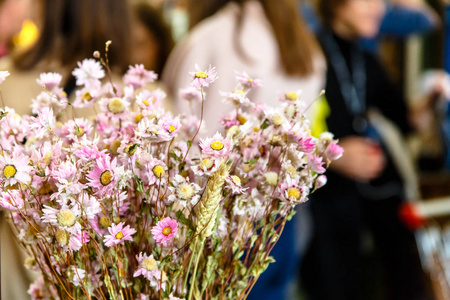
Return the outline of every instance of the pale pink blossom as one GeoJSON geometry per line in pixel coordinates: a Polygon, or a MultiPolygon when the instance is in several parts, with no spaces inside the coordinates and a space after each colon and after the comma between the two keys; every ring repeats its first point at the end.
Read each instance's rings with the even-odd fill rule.
{"type": "Polygon", "coordinates": [[[148,83],[154,82],[157,78],[158,77],[156,73],[152,71],[149,71],[145,69],[143,64],[137,64],[134,66],[130,66],[127,72],[124,76],[123,80],[126,85],[131,85],[135,90],[144,86],[148,83]]]}
{"type": "Polygon", "coordinates": [[[156,226],[152,227],[151,232],[155,241],[158,243],[162,243],[165,246],[167,246],[167,243],[175,237],[177,233],[178,227],[176,220],[169,218],[171,217],[166,217],[158,222],[156,226]]]}
{"type": "Polygon", "coordinates": [[[25,156],[22,152],[19,147],[16,147],[11,156],[6,153],[0,156],[0,179],[4,181],[5,186],[11,186],[19,182],[21,183],[28,184],[31,180],[30,174],[33,168],[29,164],[29,157],[25,156]]]}
{"type": "Polygon", "coordinates": [[[62,78],[62,75],[57,73],[53,73],[49,72],[51,73],[42,73],[40,74],[40,78],[36,80],[39,85],[49,91],[53,91],[53,89],[59,86],[61,82],[62,78]]]}
{"type": "Polygon", "coordinates": [[[11,74],[7,71],[0,71],[0,84],[4,82],[4,80],[11,74]]]}
{"type": "Polygon", "coordinates": [[[217,132],[212,138],[201,139],[200,142],[200,148],[202,149],[202,153],[205,155],[209,155],[217,158],[222,157],[227,157],[231,149],[231,142],[228,138],[224,138],[221,134],[217,132]]]}
{"type": "Polygon", "coordinates": [[[250,88],[262,86],[262,83],[260,79],[254,79],[249,76],[245,71],[241,73],[236,71],[235,72],[235,76],[239,83],[240,83],[246,88],[250,88]]]}
{"type": "Polygon", "coordinates": [[[344,149],[336,143],[334,142],[330,142],[325,151],[325,155],[328,159],[333,160],[335,160],[339,158],[343,155],[344,149]]]}
{"type": "Polygon", "coordinates": [[[84,59],[82,62],[78,62],[78,68],[75,68],[71,75],[76,76],[76,85],[80,86],[83,85],[90,87],[99,85],[100,81],[105,75],[105,73],[100,63],[92,59],[84,59]]]}
{"type": "Polygon", "coordinates": [[[110,247],[119,244],[124,244],[125,241],[132,241],[132,237],[131,236],[136,233],[136,230],[132,228],[128,225],[124,227],[122,226],[126,223],[122,222],[117,225],[113,224],[108,229],[109,235],[105,235],[103,242],[104,242],[107,247],[110,247]]]}
{"type": "Polygon", "coordinates": [[[195,72],[190,72],[191,78],[192,76],[192,81],[191,85],[194,87],[198,88],[203,87],[208,87],[210,83],[214,82],[218,77],[216,72],[215,67],[213,67],[209,66],[208,70],[203,71],[199,66],[197,63],[195,66],[195,72]]]}

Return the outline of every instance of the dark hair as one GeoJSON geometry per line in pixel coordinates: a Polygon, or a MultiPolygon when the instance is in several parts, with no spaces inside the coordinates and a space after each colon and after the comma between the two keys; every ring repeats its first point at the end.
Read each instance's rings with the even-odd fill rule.
{"type": "Polygon", "coordinates": [[[349,0],[316,0],[315,2],[315,6],[318,16],[323,24],[327,26],[330,26],[333,21],[335,17],[335,13],[339,6],[340,6],[344,4],[349,0]]]}
{"type": "Polygon", "coordinates": [[[118,68],[122,71],[126,70],[129,47],[130,26],[127,1],[121,0],[43,0],[41,13],[43,26],[40,32],[40,36],[36,43],[28,51],[15,57],[15,65],[22,69],[30,69],[46,59],[56,60],[64,66],[74,67],[78,61],[91,56],[95,50],[104,51],[106,41],[111,40],[112,44],[109,49],[109,60],[113,68],[118,68]]]}
{"type": "Polygon", "coordinates": [[[147,3],[142,1],[133,5],[133,13],[144,26],[153,34],[155,38],[158,43],[158,49],[157,60],[155,63],[154,71],[159,74],[161,74],[166,61],[171,51],[174,46],[174,42],[171,30],[164,20],[161,13],[153,7],[147,3]]]}
{"type": "MultiPolygon", "coordinates": [[[[320,51],[314,36],[311,34],[299,13],[298,1],[294,0],[257,0],[262,4],[267,18],[272,27],[276,39],[278,44],[282,64],[286,73],[290,75],[307,75],[314,71],[314,55],[320,51]]],[[[214,14],[226,4],[230,2],[234,2],[242,6],[247,0],[189,0],[190,27],[192,27],[202,20],[214,14]]],[[[240,27],[245,16],[242,9],[238,17],[237,24],[236,44],[239,49],[238,39],[240,27]]],[[[245,55],[244,49],[238,51],[245,55]]]]}

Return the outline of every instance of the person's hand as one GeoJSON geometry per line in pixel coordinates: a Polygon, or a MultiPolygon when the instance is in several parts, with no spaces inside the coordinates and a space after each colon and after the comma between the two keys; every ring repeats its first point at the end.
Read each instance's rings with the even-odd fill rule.
{"type": "Polygon", "coordinates": [[[339,145],[345,149],[342,157],[335,161],[330,166],[331,169],[348,177],[357,181],[368,181],[377,177],[381,173],[385,166],[385,158],[379,145],[375,142],[367,138],[351,136],[339,140],[339,145]]]}
{"type": "Polygon", "coordinates": [[[435,119],[437,115],[437,106],[440,101],[448,101],[450,98],[450,77],[445,71],[429,71],[423,76],[422,83],[422,89],[425,96],[415,101],[415,103],[411,106],[410,117],[411,122],[415,129],[419,131],[428,130],[435,119]]]}

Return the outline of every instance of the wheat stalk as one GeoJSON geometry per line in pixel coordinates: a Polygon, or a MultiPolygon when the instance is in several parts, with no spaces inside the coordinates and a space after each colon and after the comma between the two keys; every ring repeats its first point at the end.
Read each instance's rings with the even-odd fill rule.
{"type": "Polygon", "coordinates": [[[208,182],[205,192],[199,205],[198,214],[198,221],[197,225],[196,232],[201,238],[201,240],[208,237],[212,234],[212,230],[215,224],[217,212],[219,208],[219,203],[222,197],[222,190],[225,180],[229,173],[230,167],[226,165],[226,160],[224,159],[218,169],[211,177],[208,182]]]}

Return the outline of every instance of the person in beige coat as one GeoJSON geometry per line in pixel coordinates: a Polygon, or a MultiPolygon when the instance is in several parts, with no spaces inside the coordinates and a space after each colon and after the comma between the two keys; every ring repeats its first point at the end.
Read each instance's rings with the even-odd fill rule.
{"type": "MultiPolygon", "coordinates": [[[[309,32],[298,14],[297,1],[289,0],[227,1],[211,0],[189,1],[192,29],[175,48],[168,61],[162,77],[174,101],[175,106],[179,113],[194,114],[200,118],[201,105],[198,101],[190,107],[189,103],[179,97],[178,90],[189,85],[191,79],[188,73],[194,71],[197,63],[202,70],[207,70],[209,65],[215,67],[219,78],[206,89],[206,99],[204,103],[204,130],[200,137],[211,136],[221,129],[220,117],[235,110],[234,105],[222,103],[223,98],[218,91],[233,92],[236,86],[235,72],[245,72],[253,79],[260,79],[263,86],[252,89],[248,97],[251,101],[264,103],[274,108],[280,105],[277,94],[301,91],[301,99],[308,104],[318,97],[325,83],[325,63],[315,40],[309,32]]],[[[289,283],[294,280],[299,260],[298,244],[305,245],[301,240],[307,236],[299,234],[294,221],[287,223],[279,242],[271,253],[277,262],[269,267],[267,271],[261,276],[250,294],[248,299],[293,299],[289,295],[289,283]]],[[[299,209],[300,219],[305,220],[306,210],[299,209]]],[[[302,229],[306,234],[309,229],[308,224],[303,224],[302,229]]]]}

